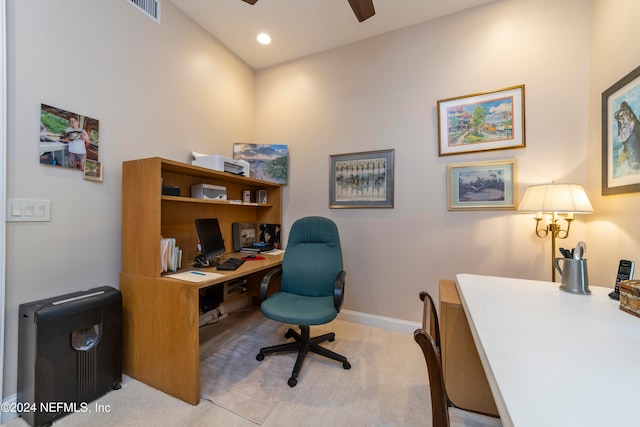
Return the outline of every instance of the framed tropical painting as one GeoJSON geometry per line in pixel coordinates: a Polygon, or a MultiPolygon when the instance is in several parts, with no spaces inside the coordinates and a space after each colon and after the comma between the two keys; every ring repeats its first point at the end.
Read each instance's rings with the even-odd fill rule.
{"type": "Polygon", "coordinates": [[[438,134],[439,156],[462,154],[483,151],[525,147],[525,123],[524,84],[499,90],[446,99],[438,101],[438,134]]]}

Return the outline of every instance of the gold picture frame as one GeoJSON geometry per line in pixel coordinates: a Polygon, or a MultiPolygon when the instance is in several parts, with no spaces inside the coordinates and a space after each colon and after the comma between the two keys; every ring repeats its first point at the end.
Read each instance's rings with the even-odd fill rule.
{"type": "Polygon", "coordinates": [[[447,165],[448,211],[469,210],[516,210],[517,196],[517,183],[516,179],[517,165],[516,159],[507,160],[453,164],[447,165]]]}
{"type": "Polygon", "coordinates": [[[484,151],[525,147],[525,119],[524,84],[499,90],[452,98],[437,101],[438,123],[438,136],[439,156],[444,156],[484,151]]]}

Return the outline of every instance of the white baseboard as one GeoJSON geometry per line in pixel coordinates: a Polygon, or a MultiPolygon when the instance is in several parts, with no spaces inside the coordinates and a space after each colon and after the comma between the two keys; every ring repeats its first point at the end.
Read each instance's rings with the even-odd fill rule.
{"type": "Polygon", "coordinates": [[[386,317],[374,315],[342,309],[338,315],[338,319],[380,328],[408,334],[412,335],[415,330],[422,327],[421,323],[416,322],[412,322],[386,317]]]}

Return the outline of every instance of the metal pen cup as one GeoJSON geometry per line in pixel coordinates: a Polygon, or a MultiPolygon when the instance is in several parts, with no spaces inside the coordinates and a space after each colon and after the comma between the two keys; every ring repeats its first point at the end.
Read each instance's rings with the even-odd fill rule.
{"type": "Polygon", "coordinates": [[[555,258],[554,263],[555,267],[562,277],[559,289],[566,292],[577,294],[589,295],[591,293],[588,287],[587,259],[559,258],[555,258]],[[563,268],[560,267],[559,262],[564,260],[563,268]]]}

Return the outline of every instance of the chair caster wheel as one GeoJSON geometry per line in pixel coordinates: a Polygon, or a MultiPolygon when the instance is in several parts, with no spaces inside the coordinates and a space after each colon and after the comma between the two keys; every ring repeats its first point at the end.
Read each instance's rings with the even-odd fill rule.
{"type": "Polygon", "coordinates": [[[287,383],[290,387],[295,387],[297,384],[297,379],[293,377],[290,377],[287,383]]]}
{"type": "Polygon", "coordinates": [[[346,362],[343,362],[343,368],[346,369],[351,369],[351,365],[348,361],[344,361],[346,362]]]}
{"type": "Polygon", "coordinates": [[[291,338],[292,336],[291,332],[289,331],[287,331],[284,336],[287,339],[291,338]]]}
{"type": "Polygon", "coordinates": [[[264,360],[265,356],[263,353],[258,353],[256,356],[256,360],[259,361],[260,361],[264,360]]]}
{"type": "Polygon", "coordinates": [[[333,338],[329,338],[328,341],[330,342],[334,342],[335,341],[335,337],[331,337],[333,338]]]}

